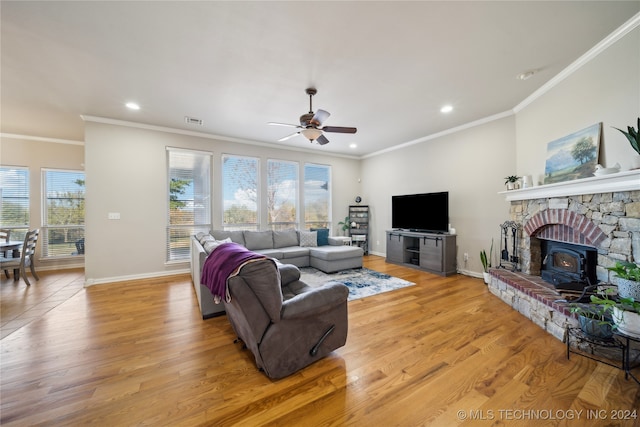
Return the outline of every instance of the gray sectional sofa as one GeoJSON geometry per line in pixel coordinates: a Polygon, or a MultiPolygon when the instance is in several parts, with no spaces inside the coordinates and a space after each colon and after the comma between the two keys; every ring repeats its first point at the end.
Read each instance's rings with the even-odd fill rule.
{"type": "Polygon", "coordinates": [[[360,247],[344,245],[342,240],[328,236],[328,230],[317,230],[313,232],[292,230],[278,231],[232,231],[212,230],[209,235],[201,233],[191,237],[191,272],[194,288],[197,296],[203,319],[224,313],[223,303],[215,304],[210,291],[207,287],[201,284],[201,275],[205,260],[208,255],[218,242],[227,239],[242,245],[254,252],[276,259],[284,264],[291,264],[301,268],[311,266],[327,273],[331,273],[342,270],[362,267],[364,251],[360,247]]]}

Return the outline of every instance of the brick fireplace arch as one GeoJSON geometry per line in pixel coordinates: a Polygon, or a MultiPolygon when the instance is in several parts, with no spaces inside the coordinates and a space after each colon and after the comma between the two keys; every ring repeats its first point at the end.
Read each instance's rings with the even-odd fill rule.
{"type": "Polygon", "coordinates": [[[548,209],[534,215],[524,226],[524,230],[529,236],[541,239],[553,240],[576,244],[591,246],[598,248],[603,241],[607,239],[607,235],[593,222],[590,219],[583,215],[567,209],[548,209]]]}

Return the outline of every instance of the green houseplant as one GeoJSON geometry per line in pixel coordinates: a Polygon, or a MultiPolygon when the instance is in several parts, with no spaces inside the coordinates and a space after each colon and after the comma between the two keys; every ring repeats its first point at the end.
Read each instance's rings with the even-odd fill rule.
{"type": "Polygon", "coordinates": [[[492,253],[493,247],[493,240],[492,238],[489,255],[487,258],[487,254],[484,249],[480,251],[480,258],[483,269],[483,277],[485,284],[489,284],[489,274],[488,269],[491,268],[492,253]]]}
{"type": "Polygon", "coordinates": [[[640,338],[640,301],[637,301],[632,298],[619,297],[618,299],[611,299],[607,294],[601,297],[593,296],[591,298],[592,303],[601,305],[605,311],[611,313],[613,324],[613,329],[628,335],[640,338]]]}
{"type": "Polygon", "coordinates": [[[610,338],[613,333],[613,328],[614,324],[612,315],[613,305],[601,301],[612,301],[605,296],[601,297],[591,296],[591,304],[572,304],[569,311],[577,315],[581,330],[587,335],[599,338],[610,338]]]}
{"type": "Polygon", "coordinates": [[[349,216],[346,216],[343,221],[338,222],[339,227],[340,226],[343,233],[346,237],[346,232],[349,228],[349,216]]]}
{"type": "Polygon", "coordinates": [[[617,261],[614,267],[610,267],[607,269],[615,274],[615,279],[614,284],[616,284],[618,288],[618,295],[622,298],[632,298],[640,302],[640,267],[634,263],[626,261],[617,261]]]}
{"type": "Polygon", "coordinates": [[[617,130],[624,134],[629,141],[631,146],[638,155],[632,161],[631,169],[635,169],[640,168],[640,117],[638,117],[637,124],[638,129],[634,129],[631,125],[627,127],[627,131],[615,127],[613,128],[617,130]]]}
{"type": "Polygon", "coordinates": [[[506,184],[508,190],[511,190],[515,188],[515,186],[516,182],[521,178],[516,175],[513,175],[505,177],[505,186],[506,184]]]}

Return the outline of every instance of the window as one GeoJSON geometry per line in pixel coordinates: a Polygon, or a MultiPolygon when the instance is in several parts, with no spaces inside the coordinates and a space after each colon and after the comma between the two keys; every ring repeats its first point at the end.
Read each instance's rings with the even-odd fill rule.
{"type": "Polygon", "coordinates": [[[305,228],[330,228],[331,223],[331,219],[330,215],[331,209],[330,203],[331,199],[331,170],[330,166],[311,164],[304,164],[304,195],[305,217],[305,228]]]}
{"type": "Polygon", "coordinates": [[[208,232],[211,228],[211,183],[212,157],[211,153],[177,149],[168,147],[168,216],[166,261],[177,261],[188,260],[190,255],[190,236],[200,232],[208,232]]]}
{"type": "Polygon", "coordinates": [[[269,227],[274,230],[282,230],[292,228],[297,228],[298,194],[298,163],[276,160],[268,160],[267,165],[267,207],[269,227]]]}
{"type": "Polygon", "coordinates": [[[4,166],[0,168],[0,228],[6,228],[11,230],[10,240],[23,240],[26,232],[29,228],[30,220],[29,171],[27,168],[4,166]]]}
{"type": "Polygon", "coordinates": [[[58,257],[84,254],[85,192],[85,172],[42,169],[43,217],[41,235],[43,257],[58,257]]]}
{"type": "Polygon", "coordinates": [[[228,230],[259,230],[258,211],[258,158],[224,155],[222,159],[223,211],[223,229],[228,230]]]}

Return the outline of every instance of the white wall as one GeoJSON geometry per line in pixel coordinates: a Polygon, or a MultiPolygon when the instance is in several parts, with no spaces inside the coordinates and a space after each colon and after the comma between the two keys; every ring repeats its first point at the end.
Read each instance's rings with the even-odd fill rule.
{"type": "Polygon", "coordinates": [[[558,84],[516,114],[517,170],[518,175],[531,174],[535,181],[543,180],[547,143],[602,121],[603,132],[600,163],[606,166],[614,166],[617,161],[625,171],[630,167],[630,158],[635,154],[626,137],[611,126],[623,129],[630,125],[637,126],[637,119],[640,115],[640,28],[636,28],[558,84]]]}
{"type": "Polygon", "coordinates": [[[373,253],[385,256],[386,252],[386,230],[391,229],[391,195],[444,191],[449,191],[450,224],[457,230],[457,264],[460,271],[479,276],[482,270],[478,252],[483,249],[489,251],[491,240],[494,239],[494,257],[499,247],[500,224],[509,219],[509,206],[498,192],[505,190],[503,177],[514,174],[515,156],[515,120],[513,116],[504,118],[470,128],[459,132],[365,159],[362,163],[364,201],[372,205],[371,221],[372,225],[370,249],[373,253]],[[463,256],[465,251],[470,256],[465,264],[463,256]]]}
{"type": "Polygon", "coordinates": [[[626,125],[635,125],[640,112],[640,29],[636,28],[598,54],[542,95],[530,100],[512,116],[363,160],[362,164],[363,192],[366,201],[372,205],[372,252],[383,256],[386,252],[385,231],[391,227],[391,195],[446,190],[450,192],[450,220],[457,233],[457,257],[458,271],[478,277],[482,270],[479,260],[479,250],[489,248],[490,240],[494,240],[494,266],[499,247],[500,224],[509,218],[509,206],[497,192],[504,190],[504,177],[508,175],[533,175],[535,182],[543,178],[547,143],[599,122],[603,122],[603,138],[600,163],[611,167],[618,161],[624,169],[629,169],[629,158],[635,154],[626,138],[610,126],[626,129],[626,125]],[[466,264],[463,257],[465,252],[470,255],[466,264]]]}
{"type": "MultiPolygon", "coordinates": [[[[42,227],[41,170],[45,168],[80,171],[84,171],[84,147],[80,144],[55,143],[39,140],[25,139],[2,136],[0,140],[0,163],[4,166],[19,166],[28,168],[30,181],[29,189],[30,193],[30,222],[29,227],[32,229],[42,227]]],[[[82,267],[83,263],[82,257],[76,258],[54,259],[41,260],[39,256],[41,252],[41,237],[36,250],[36,268],[42,270],[75,267],[82,267]]]]}
{"type": "Polygon", "coordinates": [[[332,166],[333,196],[332,212],[334,227],[347,213],[347,206],[359,192],[359,160],[318,154],[307,151],[295,151],[223,141],[200,137],[105,123],[87,122],[85,128],[86,198],[86,238],[85,275],[87,284],[92,284],[146,277],[159,276],[188,270],[188,263],[165,264],[165,244],[167,204],[166,146],[214,152],[213,228],[221,226],[220,158],[222,154],[234,154],[260,157],[264,166],[267,158],[299,161],[301,169],[305,161],[332,166]],[[108,212],[120,212],[121,220],[108,220],[108,212]]]}

